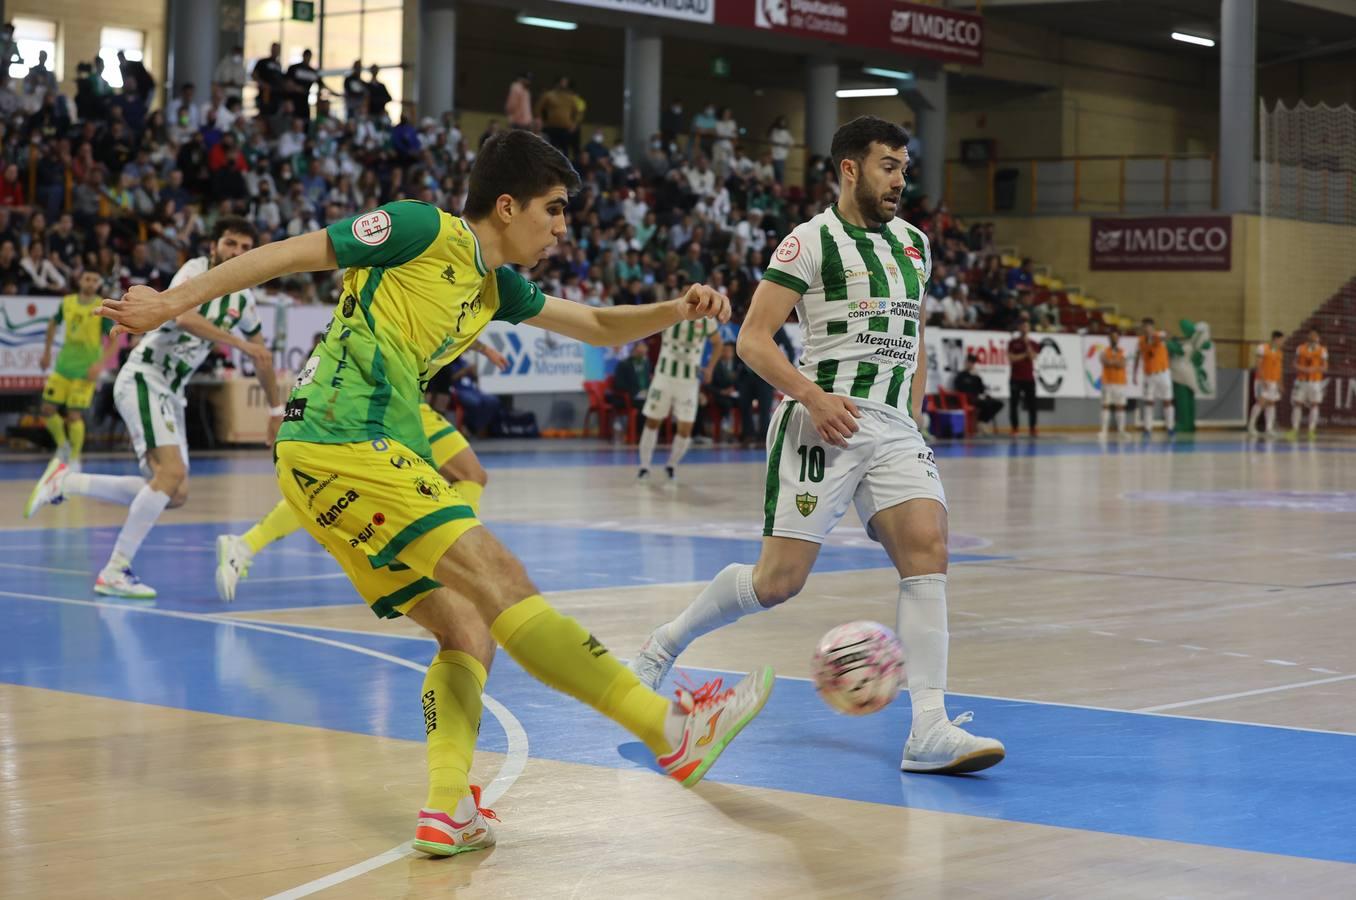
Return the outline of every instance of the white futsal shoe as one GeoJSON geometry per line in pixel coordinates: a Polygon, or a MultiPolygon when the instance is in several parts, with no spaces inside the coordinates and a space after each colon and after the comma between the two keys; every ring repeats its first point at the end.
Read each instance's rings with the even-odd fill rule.
{"type": "Polygon", "coordinates": [[[63,487],[65,478],[69,472],[69,468],[58,457],[54,457],[47,466],[42,476],[32,490],[23,512],[24,518],[30,518],[37,510],[46,505],[54,505],[64,501],[63,487]]]}
{"type": "Polygon", "coordinates": [[[658,691],[660,684],[673,667],[676,657],[668,652],[652,633],[628,664],[628,668],[635,674],[640,682],[652,690],[658,691]]]}
{"type": "Polygon", "coordinates": [[[238,582],[247,576],[252,560],[252,551],[241,536],[226,534],[217,537],[217,552],[218,564],[215,577],[216,588],[220,599],[226,603],[232,602],[236,594],[238,582]]]}
{"type": "Polygon", "coordinates": [[[922,735],[912,731],[905,745],[901,768],[904,772],[943,774],[959,774],[979,771],[995,765],[1005,759],[1004,745],[995,739],[973,735],[958,727],[972,721],[973,713],[967,712],[950,721],[940,717],[931,728],[922,735]]]}
{"type": "Polygon", "coordinates": [[[100,573],[94,585],[94,591],[99,594],[129,599],[153,599],[158,595],[155,589],[141,581],[126,562],[115,558],[109,562],[100,573]]]}

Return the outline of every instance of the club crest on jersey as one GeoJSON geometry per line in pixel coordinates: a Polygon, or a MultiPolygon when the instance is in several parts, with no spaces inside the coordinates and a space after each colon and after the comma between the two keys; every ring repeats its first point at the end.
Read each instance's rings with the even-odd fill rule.
{"type": "Polygon", "coordinates": [[[905,255],[915,260],[922,260],[922,253],[915,247],[911,246],[904,249],[905,255]]]}
{"type": "Polygon", "coordinates": [[[804,517],[808,517],[815,509],[817,505],[818,496],[807,493],[796,495],[795,499],[797,511],[804,517]]]}
{"type": "Polygon", "coordinates": [[[376,246],[382,244],[389,238],[391,227],[391,221],[389,213],[380,209],[355,218],[352,225],[352,233],[355,239],[368,246],[376,246]]]}

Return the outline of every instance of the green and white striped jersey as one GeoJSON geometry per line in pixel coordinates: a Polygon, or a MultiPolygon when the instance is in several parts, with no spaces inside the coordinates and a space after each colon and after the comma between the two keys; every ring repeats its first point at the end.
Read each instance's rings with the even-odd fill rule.
{"type": "Polygon", "coordinates": [[[718,324],[714,319],[705,318],[678,323],[664,331],[655,375],[684,379],[700,379],[702,360],[708,338],[718,332],[718,324]]]}
{"type": "MultiPolygon", "coordinates": [[[[173,319],[147,334],[132,351],[125,366],[173,392],[179,393],[182,400],[186,392],[188,379],[209,355],[214,342],[197,337],[180,328],[173,319]]],[[[198,312],[218,327],[228,331],[238,327],[247,338],[261,331],[261,326],[252,292],[246,290],[209,301],[198,308],[198,312]]],[[[198,257],[185,263],[172,279],[171,288],[207,271],[209,264],[208,257],[198,257]]]]}
{"type": "Polygon", "coordinates": [[[876,229],[865,229],[845,222],[834,206],[795,228],[779,245],[763,278],[801,294],[797,309],[804,333],[804,353],[799,366],[802,373],[827,391],[909,414],[910,388],[919,357],[922,301],[932,265],[929,242],[921,230],[897,218],[876,229]]]}

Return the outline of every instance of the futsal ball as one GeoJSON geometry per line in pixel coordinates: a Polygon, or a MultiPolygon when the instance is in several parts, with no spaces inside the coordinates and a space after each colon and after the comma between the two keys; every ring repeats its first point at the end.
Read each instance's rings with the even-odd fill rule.
{"type": "Polygon", "coordinates": [[[812,667],[816,689],[822,699],[836,711],[850,715],[866,715],[883,709],[898,695],[905,673],[903,648],[899,639],[891,629],[877,622],[857,621],[835,627],[822,637],[815,651],[812,667]]]}

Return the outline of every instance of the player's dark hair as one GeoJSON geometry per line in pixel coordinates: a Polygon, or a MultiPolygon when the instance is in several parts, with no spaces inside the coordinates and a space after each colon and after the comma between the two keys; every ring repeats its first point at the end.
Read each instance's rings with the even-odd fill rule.
{"type": "Polygon", "coordinates": [[[256,244],[258,239],[257,229],[248,219],[237,216],[223,216],[217,220],[214,226],[211,239],[213,243],[219,240],[228,232],[249,237],[256,244]]]}
{"type": "Polygon", "coordinates": [[[890,149],[906,147],[910,139],[908,132],[901,126],[875,116],[860,116],[839,127],[834,135],[831,146],[831,154],[834,168],[838,169],[844,159],[851,159],[859,163],[867,157],[872,143],[878,142],[890,149]]]}
{"type": "Polygon", "coordinates": [[[1155,320],[1151,317],[1144,317],[1141,322],[1142,325],[1151,325],[1155,324],[1155,320]]]}
{"type": "Polygon", "coordinates": [[[1284,338],[1284,333],[1278,330],[1274,330],[1271,334],[1272,339],[1280,338],[1284,338]]]}
{"type": "Polygon", "coordinates": [[[493,136],[487,140],[476,157],[469,176],[469,187],[462,214],[469,218],[483,218],[491,213],[498,198],[506,193],[522,206],[562,185],[571,196],[580,189],[580,177],[571,164],[559,151],[537,135],[524,130],[513,130],[493,136]]]}

